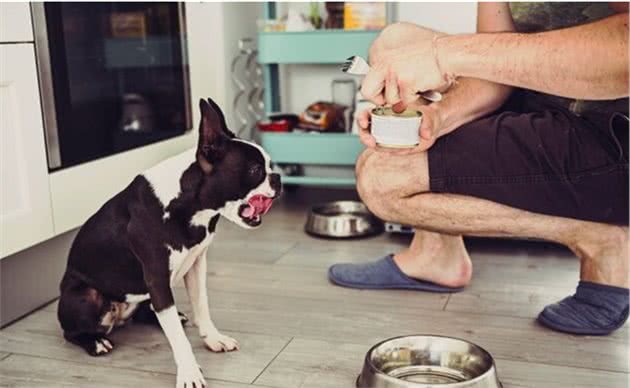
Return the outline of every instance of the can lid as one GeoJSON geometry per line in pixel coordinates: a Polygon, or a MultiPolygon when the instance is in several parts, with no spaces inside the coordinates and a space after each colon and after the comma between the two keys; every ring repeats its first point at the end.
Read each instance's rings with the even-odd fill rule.
{"type": "Polygon", "coordinates": [[[372,114],[379,116],[391,117],[402,118],[416,118],[422,116],[422,112],[411,109],[407,109],[402,112],[396,112],[390,107],[381,107],[383,106],[372,109],[372,114]]]}

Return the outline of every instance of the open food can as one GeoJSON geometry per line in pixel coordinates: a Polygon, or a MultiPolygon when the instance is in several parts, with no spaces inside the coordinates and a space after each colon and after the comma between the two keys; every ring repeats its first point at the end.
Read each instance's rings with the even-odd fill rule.
{"type": "Polygon", "coordinates": [[[411,109],[407,109],[399,113],[394,112],[391,107],[378,107],[371,110],[371,132],[379,146],[385,147],[402,148],[411,148],[417,146],[420,141],[419,131],[422,120],[422,113],[411,109]]]}

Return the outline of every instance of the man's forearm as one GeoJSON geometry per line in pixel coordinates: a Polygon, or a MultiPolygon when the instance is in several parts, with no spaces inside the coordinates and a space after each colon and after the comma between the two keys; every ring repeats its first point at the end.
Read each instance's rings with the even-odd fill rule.
{"type": "MultiPolygon", "coordinates": [[[[449,92],[444,95],[444,99],[440,102],[433,104],[440,116],[442,125],[439,136],[446,134],[467,123],[494,111],[500,107],[510,94],[512,87],[474,78],[460,78],[457,83],[450,88],[449,92]]],[[[500,3],[480,2],[478,5],[477,32],[501,32],[514,31],[514,26],[509,7],[507,3],[500,3]]]]}
{"type": "Polygon", "coordinates": [[[589,99],[608,99],[628,96],[628,14],[620,14],[593,23],[565,29],[533,34],[505,33],[445,36],[437,40],[438,61],[446,73],[460,77],[473,77],[504,84],[527,88],[565,97],[589,99]]]}
{"type": "Polygon", "coordinates": [[[442,122],[442,129],[439,135],[441,136],[450,132],[464,124],[474,120],[498,109],[510,95],[512,87],[474,78],[460,78],[456,84],[452,86],[448,93],[445,93],[442,101],[432,104],[439,112],[442,122]]]}

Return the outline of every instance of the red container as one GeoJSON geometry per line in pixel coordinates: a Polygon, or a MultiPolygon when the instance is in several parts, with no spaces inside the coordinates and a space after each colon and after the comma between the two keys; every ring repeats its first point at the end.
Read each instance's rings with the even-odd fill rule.
{"type": "Polygon", "coordinates": [[[288,120],[282,119],[283,120],[272,121],[266,120],[257,122],[257,126],[260,131],[267,132],[290,132],[290,124],[288,120]]]}

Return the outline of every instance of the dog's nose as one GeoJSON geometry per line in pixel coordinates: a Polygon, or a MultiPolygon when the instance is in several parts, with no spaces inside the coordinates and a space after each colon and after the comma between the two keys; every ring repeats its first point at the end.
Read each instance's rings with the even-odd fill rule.
{"type": "Polygon", "coordinates": [[[269,180],[271,188],[275,191],[275,197],[278,197],[281,193],[282,189],[281,178],[279,174],[275,173],[271,173],[269,177],[269,180]]]}

